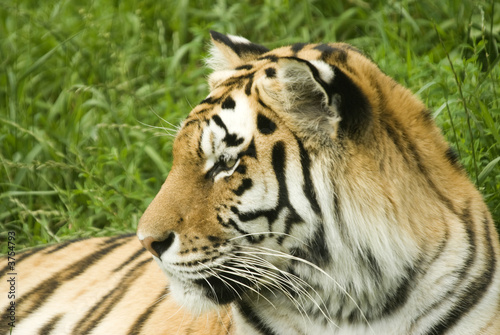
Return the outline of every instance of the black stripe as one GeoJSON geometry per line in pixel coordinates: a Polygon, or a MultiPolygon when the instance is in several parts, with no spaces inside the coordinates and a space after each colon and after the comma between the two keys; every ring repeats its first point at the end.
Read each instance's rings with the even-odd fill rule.
{"type": "MultiPolygon", "coordinates": [[[[339,233],[339,235],[344,245],[350,247],[351,245],[351,240],[341,209],[340,201],[339,197],[335,191],[333,195],[334,205],[337,222],[337,226],[339,233]]],[[[338,188],[334,187],[335,190],[338,188]]]]}
{"type": "Polygon", "coordinates": [[[64,314],[60,313],[51,318],[40,330],[39,333],[39,335],[48,335],[52,333],[52,332],[56,327],[58,322],[59,322],[63,315],[64,314]]]}
{"type": "Polygon", "coordinates": [[[352,51],[361,55],[365,56],[363,52],[359,49],[351,45],[347,44],[346,43],[343,47],[348,50],[352,51]]]}
{"type": "Polygon", "coordinates": [[[244,142],[244,139],[242,138],[237,138],[239,137],[235,134],[233,134],[227,133],[223,140],[229,148],[230,147],[236,147],[240,145],[244,142]]]}
{"type": "Polygon", "coordinates": [[[299,148],[301,161],[302,171],[304,178],[303,191],[307,198],[313,210],[317,215],[321,216],[321,209],[318,202],[313,182],[312,182],[310,170],[311,161],[308,153],[305,149],[302,142],[297,138],[296,138],[299,148]]]}
{"type": "Polygon", "coordinates": [[[89,310],[85,315],[75,326],[73,330],[74,333],[79,333],[84,334],[89,333],[103,321],[106,316],[113,308],[117,303],[123,299],[126,293],[137,278],[143,274],[139,269],[152,261],[148,259],[138,263],[124,275],[120,283],[107,294],[104,296],[93,306],[89,310]]]}
{"type": "Polygon", "coordinates": [[[268,78],[275,78],[276,76],[276,69],[271,67],[265,70],[265,73],[268,78]]]}
{"type": "Polygon", "coordinates": [[[463,224],[467,234],[468,250],[469,254],[464,264],[464,265],[460,271],[458,277],[462,278],[466,276],[470,270],[475,260],[477,251],[476,240],[476,236],[473,219],[471,213],[471,208],[470,210],[471,203],[469,199],[466,204],[465,208],[460,218],[463,224]]]}
{"type": "Polygon", "coordinates": [[[212,116],[212,120],[214,121],[216,125],[223,129],[226,133],[226,134],[223,140],[226,144],[227,146],[231,147],[235,147],[240,145],[244,142],[244,138],[240,138],[235,134],[231,134],[222,120],[219,115],[215,114],[217,115],[212,116]]]}
{"type": "Polygon", "coordinates": [[[198,142],[196,150],[197,157],[200,159],[204,159],[203,154],[204,154],[203,150],[201,146],[202,146],[202,136],[199,136],[198,138],[198,142]]]}
{"type": "Polygon", "coordinates": [[[248,77],[248,81],[245,87],[245,94],[248,96],[252,95],[251,94],[251,90],[253,83],[253,79],[254,73],[251,73],[248,77]]]}
{"type": "Polygon", "coordinates": [[[249,145],[246,150],[239,153],[238,156],[239,158],[247,156],[253,158],[257,159],[257,153],[254,139],[252,137],[252,139],[249,145]]]}
{"type": "Polygon", "coordinates": [[[238,301],[236,305],[240,314],[250,326],[257,330],[260,334],[267,335],[277,335],[269,326],[265,324],[263,320],[256,314],[250,305],[243,301],[238,301]]]}
{"type": "Polygon", "coordinates": [[[245,222],[251,221],[257,219],[261,217],[266,217],[269,223],[270,227],[269,231],[273,231],[271,227],[273,222],[276,220],[281,209],[280,207],[279,211],[277,208],[268,210],[258,211],[254,211],[243,213],[239,212],[239,210],[234,206],[232,206],[231,209],[233,213],[235,213],[240,221],[245,222]]]}
{"type": "MultiPolygon", "coordinates": [[[[288,213],[286,215],[284,232],[288,234],[290,232],[293,225],[304,222],[304,221],[290,203],[288,191],[286,183],[286,153],[284,143],[280,141],[274,144],[271,157],[272,167],[278,183],[278,197],[276,207],[268,210],[255,210],[243,213],[239,211],[237,207],[233,206],[231,208],[232,212],[238,216],[239,221],[246,222],[254,220],[261,217],[265,217],[267,219],[269,227],[269,231],[273,231],[273,225],[284,208],[288,209],[288,213]]],[[[280,235],[276,240],[280,245],[286,237],[285,235],[280,235]]],[[[238,231],[242,232],[235,222],[233,221],[234,226],[238,231]]]]}
{"type": "MultiPolygon", "coordinates": [[[[449,240],[449,227],[445,224],[446,230],[444,235],[436,249],[436,251],[431,259],[427,264],[426,269],[419,269],[418,276],[414,278],[415,281],[419,281],[419,278],[424,278],[428,271],[437,260],[438,260],[445,250],[449,240]]],[[[441,301],[431,305],[426,311],[420,313],[419,317],[414,318],[414,324],[417,324],[421,318],[428,314],[432,312],[441,301]]],[[[441,219],[445,222],[444,218],[441,219]]]]}
{"type": "Polygon", "coordinates": [[[269,60],[271,62],[277,62],[279,58],[275,55],[264,55],[266,56],[262,56],[257,59],[258,60],[269,60]]]}
{"type": "Polygon", "coordinates": [[[398,287],[390,293],[389,293],[382,309],[382,316],[387,316],[393,313],[398,310],[405,305],[409,297],[412,290],[415,286],[415,281],[414,279],[417,274],[418,265],[411,267],[407,266],[405,269],[406,275],[400,279],[398,287]]]}
{"type": "Polygon", "coordinates": [[[292,226],[299,223],[303,222],[303,219],[298,214],[292,206],[290,206],[289,209],[290,211],[286,217],[285,221],[284,234],[287,234],[285,235],[281,235],[277,237],[277,243],[281,246],[285,238],[286,237],[290,234],[292,226]]]}
{"type": "MultiPolygon", "coordinates": [[[[86,271],[86,269],[96,263],[114,249],[126,243],[125,241],[119,241],[109,245],[73,263],[44,281],[24,295],[19,298],[16,303],[19,306],[23,306],[23,309],[18,312],[17,316],[19,320],[31,313],[37,311],[55,291],[62,284],[80,275],[86,271]]],[[[0,320],[6,320],[8,312],[5,312],[0,318],[0,320]]]]}
{"type": "Polygon", "coordinates": [[[195,119],[187,120],[186,118],[185,123],[183,123],[182,128],[184,129],[192,125],[193,125],[197,124],[199,128],[200,119],[199,121],[199,119],[195,119]]]}
{"type": "Polygon", "coordinates": [[[380,266],[377,260],[370,249],[367,249],[360,253],[360,257],[365,263],[369,271],[372,276],[375,283],[380,283],[382,280],[382,271],[380,266]]]}
{"type": "MultiPolygon", "coordinates": [[[[203,100],[199,103],[200,105],[203,104],[218,104],[224,97],[223,95],[219,97],[215,97],[209,96],[203,100]]],[[[199,113],[201,113],[200,111],[199,113]]]]}
{"type": "Polygon", "coordinates": [[[220,85],[226,87],[239,88],[243,87],[243,84],[249,79],[253,79],[253,78],[255,71],[238,76],[233,76],[225,80],[225,81],[220,85]]]}
{"type": "MultiPolygon", "coordinates": [[[[223,226],[227,227],[231,226],[232,227],[242,235],[244,235],[247,240],[252,243],[256,243],[257,241],[253,235],[249,235],[249,232],[246,231],[239,227],[236,222],[232,219],[230,219],[226,222],[222,222],[224,221],[218,216],[219,221],[223,226]]],[[[231,207],[231,210],[237,214],[238,214],[238,211],[236,207],[231,207]]]]}
{"type": "MultiPolygon", "coordinates": [[[[416,287],[416,283],[427,274],[428,271],[435,262],[443,253],[447,245],[449,238],[449,229],[447,225],[445,234],[438,246],[437,246],[436,251],[430,260],[424,264],[424,259],[423,257],[417,260],[416,264],[412,267],[407,267],[406,270],[407,274],[401,282],[398,288],[390,295],[388,300],[385,302],[382,315],[390,315],[406,304],[412,289],[416,287]]],[[[415,324],[426,314],[432,311],[439,303],[436,303],[418,317],[413,320],[415,324]]],[[[443,302],[442,298],[439,302],[443,302]]]]}
{"type": "Polygon", "coordinates": [[[431,177],[429,172],[425,166],[415,145],[407,136],[402,125],[394,119],[392,119],[393,125],[389,124],[385,118],[380,118],[381,123],[385,128],[389,136],[408,165],[416,165],[418,169],[425,179],[432,190],[443,204],[453,213],[458,216],[459,214],[455,208],[451,200],[442,193],[435,184],[431,177]]]}
{"type": "Polygon", "coordinates": [[[264,108],[266,109],[270,109],[260,98],[260,96],[258,99],[258,103],[264,108]]]}
{"type": "Polygon", "coordinates": [[[214,121],[216,125],[225,130],[226,134],[228,133],[228,130],[226,126],[218,114],[212,116],[212,120],[214,121]]]}
{"type": "Polygon", "coordinates": [[[146,311],[139,316],[134,323],[130,329],[129,333],[127,334],[132,335],[140,334],[142,329],[147,321],[153,314],[154,310],[159,306],[162,304],[159,301],[163,299],[169,292],[169,288],[165,288],[161,293],[154,301],[146,310],[146,311]]]}
{"type": "Polygon", "coordinates": [[[235,168],[235,172],[239,173],[244,175],[244,173],[245,175],[247,170],[246,166],[240,163],[236,169],[235,168]]]}
{"type": "Polygon", "coordinates": [[[274,133],[277,127],[276,124],[267,117],[264,115],[260,113],[258,113],[257,120],[257,127],[260,133],[267,135],[274,133]]]}
{"type": "Polygon", "coordinates": [[[140,249],[138,250],[127,259],[118,266],[111,271],[113,272],[117,272],[119,271],[128,264],[135,260],[137,258],[141,255],[146,252],[146,249],[140,247],[140,249]]]}
{"type": "Polygon", "coordinates": [[[115,236],[103,239],[103,240],[101,243],[101,245],[105,245],[113,243],[119,240],[128,238],[137,236],[135,232],[131,233],[129,233],[115,236]]]}
{"type": "Polygon", "coordinates": [[[249,64],[244,64],[246,65],[242,65],[235,68],[235,70],[251,70],[253,67],[253,65],[249,64]]]}
{"type": "Polygon", "coordinates": [[[235,195],[240,196],[249,189],[253,186],[253,184],[252,179],[246,178],[242,180],[242,184],[236,190],[232,190],[235,195]]]}
{"type": "Polygon", "coordinates": [[[295,56],[295,54],[296,54],[304,48],[307,44],[308,43],[296,43],[291,46],[291,49],[295,56]]]}
{"type": "MultiPolygon", "coordinates": [[[[291,249],[290,254],[302,259],[309,261],[319,266],[319,267],[323,267],[331,262],[333,258],[330,253],[325,237],[326,237],[323,222],[320,222],[313,236],[304,247],[301,248],[291,249]]],[[[296,265],[300,264],[299,261],[293,260],[292,263],[296,265]]]]}
{"type": "Polygon", "coordinates": [[[229,95],[224,101],[221,106],[222,109],[234,109],[235,107],[235,102],[229,95]]]}
{"type": "MultiPolygon", "coordinates": [[[[413,321],[416,323],[418,323],[420,319],[427,315],[432,313],[442,305],[442,304],[450,301],[452,297],[458,290],[461,285],[465,280],[468,268],[471,266],[473,254],[471,253],[469,247],[469,253],[461,268],[456,270],[457,274],[454,275],[455,279],[453,285],[448,285],[449,287],[445,294],[437,301],[433,303],[413,321]]],[[[430,264],[436,260],[444,250],[444,249],[447,244],[449,236],[449,231],[447,227],[444,239],[441,243],[436,254],[432,259],[430,264]]],[[[470,203],[467,203],[467,207],[464,211],[460,218],[463,224],[467,225],[464,220],[467,220],[470,216],[468,207],[470,203]]],[[[472,237],[468,234],[467,239],[470,241],[472,237]]],[[[469,229],[465,230],[469,233],[469,229]]]]}
{"type": "Polygon", "coordinates": [[[452,166],[458,170],[463,171],[464,169],[461,163],[458,155],[456,150],[455,150],[451,147],[449,147],[446,151],[445,155],[447,160],[449,161],[452,166]]]}
{"type": "Polygon", "coordinates": [[[421,113],[422,118],[425,123],[431,126],[435,124],[432,114],[432,113],[429,109],[425,108],[421,113]]]}
{"type": "MultiPolygon", "coordinates": [[[[485,239],[487,249],[485,258],[490,261],[480,276],[471,278],[474,279],[462,290],[462,294],[459,296],[455,305],[438,324],[428,331],[427,335],[433,335],[442,334],[454,327],[458,321],[477,305],[484,296],[492,283],[496,267],[496,261],[495,254],[490,233],[489,221],[486,217],[483,222],[485,230],[485,239]]],[[[469,232],[470,229],[473,229],[469,210],[467,212],[469,215],[466,215],[465,220],[469,219],[466,225],[469,240],[475,236],[475,232],[469,232]]],[[[470,254],[476,251],[475,243],[470,245],[470,254]]],[[[465,264],[469,263],[469,270],[473,262],[469,257],[465,264]]],[[[475,254],[471,256],[475,259],[475,254]]]]}
{"type": "Polygon", "coordinates": [[[280,141],[275,144],[272,150],[272,165],[275,175],[277,179],[279,188],[278,199],[278,208],[284,207],[288,202],[288,192],[286,184],[286,177],[285,173],[286,161],[286,154],[285,147],[284,143],[280,141]]]}
{"type": "MultiPolygon", "coordinates": [[[[423,257],[419,258],[415,264],[406,267],[406,274],[402,279],[398,287],[389,297],[389,299],[385,302],[382,314],[386,316],[393,313],[406,304],[412,289],[414,289],[420,277],[424,277],[431,266],[441,255],[443,253],[448,241],[449,236],[449,232],[447,228],[444,236],[431,260],[427,262],[425,262],[423,257]],[[424,268],[424,263],[426,264],[424,268]]],[[[428,311],[432,311],[436,306],[447,299],[440,299],[440,302],[433,305],[428,311]]],[[[415,319],[415,323],[425,314],[425,313],[415,319]]],[[[447,296],[449,296],[453,293],[451,290],[447,296]]]]}
{"type": "MultiPolygon", "coordinates": [[[[50,245],[43,245],[45,246],[41,246],[35,247],[17,254],[16,259],[16,265],[19,265],[20,262],[31,256],[44,249],[50,248],[52,246],[50,245]]],[[[4,264],[6,264],[0,271],[0,278],[4,276],[7,272],[11,272],[10,267],[7,263],[7,258],[8,257],[4,256],[0,259],[4,260],[4,264]]]]}
{"type": "Polygon", "coordinates": [[[85,238],[77,238],[79,239],[74,239],[66,241],[57,245],[53,248],[49,250],[45,251],[44,255],[45,254],[50,254],[63,249],[67,247],[72,244],[72,243],[82,241],[87,239],[85,238]]]}
{"type": "Polygon", "coordinates": [[[330,64],[334,63],[332,62],[344,64],[348,61],[347,60],[348,56],[346,51],[342,49],[333,47],[327,44],[322,44],[315,46],[314,49],[319,51],[322,53],[321,58],[324,61],[330,64]]]}
{"type": "Polygon", "coordinates": [[[190,114],[191,116],[200,117],[199,121],[206,121],[205,119],[201,119],[202,114],[206,114],[213,110],[213,106],[212,106],[208,108],[200,108],[196,111],[193,114],[193,112],[190,114]]]}

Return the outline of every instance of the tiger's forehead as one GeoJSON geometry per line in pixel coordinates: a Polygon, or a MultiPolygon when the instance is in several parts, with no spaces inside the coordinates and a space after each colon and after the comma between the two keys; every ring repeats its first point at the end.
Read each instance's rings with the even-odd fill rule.
{"type": "Polygon", "coordinates": [[[256,128],[256,111],[248,96],[240,89],[217,89],[191,112],[190,116],[184,123],[176,139],[178,145],[187,145],[191,148],[196,148],[196,154],[199,158],[208,159],[209,168],[221,155],[235,157],[242,149],[247,147],[253,139],[253,135],[256,128]]]}
{"type": "Polygon", "coordinates": [[[216,140],[207,141],[207,132],[212,134],[216,137],[225,137],[230,145],[238,145],[249,140],[255,128],[257,110],[253,109],[258,106],[257,100],[259,95],[254,86],[255,81],[264,76],[271,78],[277,75],[278,59],[291,57],[302,59],[317,64],[316,62],[337,66],[349,71],[350,69],[349,63],[364,58],[360,51],[349,45],[341,43],[317,44],[296,43],[292,45],[275,49],[263,54],[254,60],[234,68],[216,71],[210,75],[209,80],[213,88],[209,95],[192,110],[184,122],[175,142],[184,141],[190,138],[193,146],[198,145],[198,156],[205,156],[199,147],[209,152],[208,143],[213,146],[216,140]],[[205,139],[205,147],[199,145],[201,139],[205,139]],[[357,60],[351,60],[352,56],[357,60]],[[229,134],[229,138],[223,134],[229,134]]]}

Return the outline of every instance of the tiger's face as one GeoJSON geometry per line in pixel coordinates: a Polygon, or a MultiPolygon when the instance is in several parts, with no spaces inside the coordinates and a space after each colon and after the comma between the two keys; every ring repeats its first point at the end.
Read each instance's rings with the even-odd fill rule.
{"type": "Polygon", "coordinates": [[[371,92],[349,67],[350,58],[355,58],[361,68],[366,65],[368,75],[376,68],[356,50],[344,44],[320,45],[297,45],[269,51],[242,38],[212,33],[213,48],[210,62],[215,71],[209,78],[211,93],[187,116],[175,140],[173,149],[174,163],[167,180],[140,220],[137,235],[170,280],[172,293],[180,303],[194,311],[200,311],[257,294],[263,296],[277,292],[288,295],[297,288],[298,277],[307,278],[310,274],[296,263],[303,261],[318,268],[330,265],[334,248],[342,246],[331,233],[325,231],[324,221],[333,222],[334,192],[329,182],[334,172],[344,166],[342,155],[350,155],[349,143],[364,141],[363,133],[371,127],[371,100],[363,91],[371,92]]]}
{"type": "MultiPolygon", "coordinates": [[[[199,308],[205,296],[205,305],[225,304],[237,298],[247,290],[256,290],[273,276],[279,276],[279,269],[286,267],[287,259],[266,255],[266,249],[277,251],[285,255],[305,242],[296,236],[307,236],[312,228],[310,224],[316,220],[318,207],[311,185],[310,160],[302,145],[281,120],[256,96],[245,91],[252,79],[242,79],[232,85],[223,80],[201,104],[193,110],[175,140],[173,153],[174,163],[167,180],[141,220],[139,236],[152,240],[150,249],[159,265],[171,280],[172,291],[183,304],[199,308]],[[295,143],[295,150],[286,149],[288,143],[295,143]]],[[[233,70],[229,78],[248,76],[252,72],[254,83],[269,76],[269,72],[276,71],[276,65],[264,59],[250,69],[233,70]]]]}

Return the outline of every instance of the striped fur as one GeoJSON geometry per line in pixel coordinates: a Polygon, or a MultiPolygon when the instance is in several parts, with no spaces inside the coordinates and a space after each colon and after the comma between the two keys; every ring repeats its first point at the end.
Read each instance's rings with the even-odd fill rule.
{"type": "Polygon", "coordinates": [[[408,91],[389,78],[355,48],[345,44],[296,44],[270,51],[243,38],[212,33],[213,46],[208,64],[215,70],[209,79],[211,93],[189,114],[177,136],[173,147],[174,163],[167,180],[142,217],[137,232],[140,241],[158,265],[147,262],[150,257],[133,236],[79,241],[26,253],[18,271],[28,278],[22,285],[18,302],[19,333],[203,334],[500,334],[500,246],[489,210],[448,147],[425,106],[408,91]]]}
{"type": "MultiPolygon", "coordinates": [[[[181,308],[178,304],[172,301],[166,279],[133,234],[109,238],[98,238],[75,241],[39,249],[34,252],[27,251],[18,256],[15,270],[17,274],[16,297],[16,322],[12,334],[16,335],[27,334],[200,334],[224,334],[230,332],[232,326],[228,309],[213,313],[202,320],[194,317],[181,308]]],[[[3,297],[0,301],[1,305],[0,334],[8,334],[8,313],[6,309],[8,300],[3,297]]],[[[5,294],[8,290],[7,284],[8,272],[6,267],[0,269],[1,281],[0,287],[5,294]]]]}

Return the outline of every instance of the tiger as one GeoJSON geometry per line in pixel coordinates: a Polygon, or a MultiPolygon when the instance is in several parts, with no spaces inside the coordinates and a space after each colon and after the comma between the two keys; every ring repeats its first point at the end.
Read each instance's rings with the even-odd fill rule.
{"type": "Polygon", "coordinates": [[[500,248],[498,234],[488,208],[433,119],[432,114],[416,96],[384,73],[359,49],[345,43],[308,44],[298,43],[272,50],[243,38],[212,31],[208,65],[213,70],[208,79],[210,94],[193,109],[178,130],[173,146],[173,163],[167,179],[140,219],[136,233],[111,237],[76,240],[29,250],[17,256],[15,272],[5,267],[1,273],[1,292],[7,292],[10,279],[17,283],[14,309],[2,298],[2,333],[23,334],[230,334],[241,335],[328,334],[500,334],[500,248]]]}

